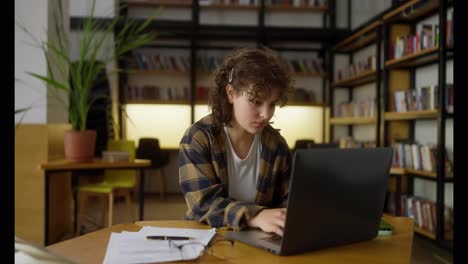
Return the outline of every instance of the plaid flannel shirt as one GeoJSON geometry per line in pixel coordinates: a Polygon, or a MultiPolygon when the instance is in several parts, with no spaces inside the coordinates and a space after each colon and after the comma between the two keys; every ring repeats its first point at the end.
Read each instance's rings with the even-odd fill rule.
{"type": "Polygon", "coordinates": [[[229,197],[229,187],[227,165],[227,154],[226,138],[221,129],[216,129],[212,123],[212,116],[208,115],[188,128],[181,140],[178,164],[179,168],[179,183],[188,207],[186,219],[195,220],[199,222],[205,222],[214,227],[223,227],[238,230],[246,227],[246,221],[252,218],[261,210],[265,208],[271,208],[286,207],[287,196],[291,169],[292,155],[286,142],[279,132],[269,125],[263,129],[261,136],[262,151],[258,178],[257,182],[255,203],[239,201],[229,197]]]}

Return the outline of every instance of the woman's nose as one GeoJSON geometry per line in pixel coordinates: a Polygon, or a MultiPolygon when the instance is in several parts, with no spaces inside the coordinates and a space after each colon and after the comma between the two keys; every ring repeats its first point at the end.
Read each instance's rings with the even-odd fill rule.
{"type": "Polygon", "coordinates": [[[260,117],[265,120],[269,120],[272,114],[272,110],[268,107],[262,107],[260,111],[260,117]]]}

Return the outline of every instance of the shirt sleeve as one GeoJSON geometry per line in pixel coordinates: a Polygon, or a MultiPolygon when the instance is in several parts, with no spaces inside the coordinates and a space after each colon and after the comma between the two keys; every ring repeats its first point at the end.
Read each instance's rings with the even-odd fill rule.
{"type": "Polygon", "coordinates": [[[238,230],[246,227],[246,221],[256,215],[256,214],[265,207],[248,202],[238,201],[228,197],[227,186],[217,177],[211,157],[210,141],[207,134],[203,130],[189,129],[185,134],[180,142],[179,163],[179,182],[181,190],[184,195],[188,208],[187,216],[199,222],[205,222],[214,227],[226,227],[238,230]]]}

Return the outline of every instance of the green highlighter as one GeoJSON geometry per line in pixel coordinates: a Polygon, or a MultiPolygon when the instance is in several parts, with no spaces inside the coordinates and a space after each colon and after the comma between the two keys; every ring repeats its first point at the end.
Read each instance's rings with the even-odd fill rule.
{"type": "Polygon", "coordinates": [[[393,226],[389,224],[389,223],[382,219],[381,219],[379,227],[378,235],[392,235],[393,231],[393,226]]]}

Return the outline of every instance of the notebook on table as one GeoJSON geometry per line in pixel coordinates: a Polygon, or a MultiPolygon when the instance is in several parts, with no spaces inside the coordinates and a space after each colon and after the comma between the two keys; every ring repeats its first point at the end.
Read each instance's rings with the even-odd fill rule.
{"type": "Polygon", "coordinates": [[[382,215],[387,187],[387,183],[392,161],[392,148],[354,148],[350,149],[334,148],[299,149],[294,153],[288,199],[287,212],[283,237],[278,236],[255,229],[227,232],[226,239],[237,240],[261,248],[278,255],[290,255],[323,248],[348,244],[372,239],[377,236],[382,215]]]}

